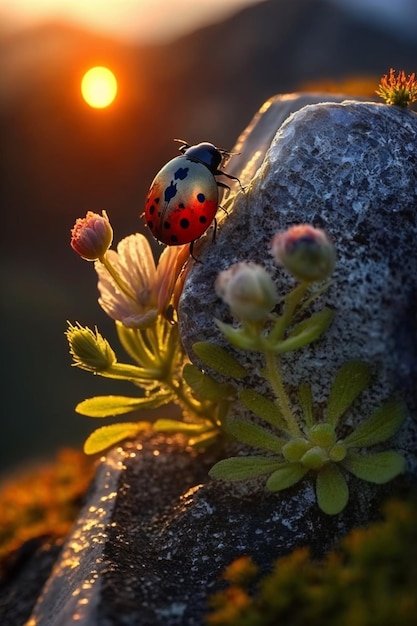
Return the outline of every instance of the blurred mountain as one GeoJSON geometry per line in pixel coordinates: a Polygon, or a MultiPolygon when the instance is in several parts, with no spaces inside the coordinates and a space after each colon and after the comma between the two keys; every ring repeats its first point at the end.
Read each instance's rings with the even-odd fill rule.
{"type": "Polygon", "coordinates": [[[57,22],[0,38],[0,110],[2,238],[2,334],[4,402],[4,425],[0,465],[47,450],[52,445],[76,441],[95,426],[85,418],[74,416],[72,407],[83,397],[100,393],[131,393],[129,387],[116,391],[116,386],[71,369],[64,336],[66,318],[101,328],[104,334],[113,333],[112,326],[95,303],[95,277],[92,267],[80,260],[69,248],[69,231],[76,218],[91,210],[108,210],[117,240],[143,226],[139,217],[150,181],[161,166],[177,152],[172,140],[176,136],[192,142],[209,140],[228,150],[264,100],[277,93],[303,89],[305,85],[344,84],[352,77],[374,77],[376,88],[379,77],[392,67],[412,72],[417,65],[417,41],[403,38],[400,31],[390,33],[325,0],[269,0],[249,7],[222,22],[202,29],[169,44],[151,47],[125,45],[57,22]],[[112,107],[99,111],[86,107],[78,90],[83,72],[96,63],[110,66],[119,79],[119,96],[112,107]]]}

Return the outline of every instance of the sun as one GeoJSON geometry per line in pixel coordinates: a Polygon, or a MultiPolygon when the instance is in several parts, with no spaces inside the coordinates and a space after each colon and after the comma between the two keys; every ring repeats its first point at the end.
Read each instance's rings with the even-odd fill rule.
{"type": "Polygon", "coordinates": [[[117,92],[117,81],[115,76],[111,70],[103,66],[95,66],[88,70],[84,75],[81,82],[81,93],[86,103],[93,108],[104,108],[109,106],[115,99],[117,92]]]}

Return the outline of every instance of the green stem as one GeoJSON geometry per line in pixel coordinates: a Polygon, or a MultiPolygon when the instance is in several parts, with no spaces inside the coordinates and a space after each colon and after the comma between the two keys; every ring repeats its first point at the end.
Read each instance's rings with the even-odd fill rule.
{"type": "Polygon", "coordinates": [[[271,345],[278,345],[284,339],[286,330],[292,322],[295,311],[303,298],[311,283],[307,282],[302,282],[293,289],[285,298],[284,306],[282,315],[277,318],[274,326],[268,336],[266,340],[271,345]]]}
{"type": "Polygon", "coordinates": [[[132,380],[134,382],[146,380],[160,380],[161,376],[161,370],[159,369],[141,368],[134,365],[119,363],[115,363],[106,370],[96,372],[101,376],[118,379],[132,380]]]}
{"type": "Polygon", "coordinates": [[[176,384],[172,381],[163,381],[176,395],[181,404],[191,411],[198,414],[199,417],[212,421],[205,413],[204,408],[201,402],[195,399],[185,391],[181,381],[176,384]]]}
{"type": "MultiPolygon", "coordinates": [[[[147,338],[152,348],[152,352],[154,357],[158,362],[162,364],[167,361],[166,344],[164,346],[163,336],[161,336],[163,332],[163,328],[158,328],[154,325],[146,329],[147,338]]],[[[157,323],[158,325],[159,319],[157,323]]]]}
{"type": "Polygon", "coordinates": [[[265,354],[268,373],[268,378],[274,392],[283,417],[288,427],[290,433],[295,436],[301,436],[301,431],[297,421],[291,409],[288,397],[283,384],[279,357],[270,351],[266,351],[265,354]]]}
{"type": "Polygon", "coordinates": [[[311,284],[311,282],[302,282],[294,288],[287,296],[283,315],[286,321],[286,327],[291,323],[295,311],[304,296],[311,284]]]}
{"type": "Polygon", "coordinates": [[[136,303],[136,297],[134,293],[121,277],[117,271],[109,261],[106,255],[98,259],[104,266],[117,285],[124,294],[129,297],[132,301],[136,303]]]}

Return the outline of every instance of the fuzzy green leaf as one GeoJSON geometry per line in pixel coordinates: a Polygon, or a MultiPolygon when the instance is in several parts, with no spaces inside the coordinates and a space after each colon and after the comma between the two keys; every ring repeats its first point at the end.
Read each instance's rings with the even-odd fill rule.
{"type": "Polygon", "coordinates": [[[238,379],[245,377],[247,374],[246,369],[227,351],[218,345],[208,342],[198,342],[193,345],[193,350],[198,357],[209,367],[221,375],[238,379]]]}
{"type": "Polygon", "coordinates": [[[220,383],[206,373],[202,372],[195,366],[190,364],[186,364],[183,369],[183,376],[188,385],[191,387],[198,397],[208,400],[212,402],[217,402],[222,399],[229,397],[233,397],[235,391],[233,386],[227,383],[220,383]]]}
{"type": "Polygon", "coordinates": [[[220,330],[224,335],[231,345],[243,350],[258,350],[261,344],[259,338],[248,335],[247,331],[242,328],[236,328],[228,324],[226,324],[218,320],[214,320],[216,324],[220,330]]]}
{"type": "Polygon", "coordinates": [[[287,427],[282,417],[279,407],[273,402],[252,389],[244,389],[241,393],[239,398],[242,404],[256,415],[273,426],[281,429],[287,427]]]}
{"type": "Polygon", "coordinates": [[[189,423],[178,420],[168,419],[159,419],[154,422],[153,427],[155,431],[162,432],[169,432],[182,433],[188,435],[194,435],[204,433],[208,430],[213,430],[213,425],[211,422],[207,421],[199,423],[189,423]]]}
{"type": "Polygon", "coordinates": [[[125,439],[136,437],[139,432],[147,429],[151,426],[150,422],[142,421],[139,422],[121,423],[105,426],[97,429],[89,435],[84,444],[84,453],[90,455],[101,452],[125,439]]]}
{"type": "Polygon", "coordinates": [[[283,490],[292,486],[301,480],[309,470],[299,463],[284,463],[272,473],[267,481],[266,486],[267,489],[274,492],[283,490]]]}
{"type": "Polygon", "coordinates": [[[342,364],[337,373],[331,388],[326,410],[327,417],[326,421],[336,426],[340,418],[348,409],[363,390],[369,385],[371,377],[370,366],[366,363],[359,360],[352,360],[342,364]]]}
{"type": "Polygon", "coordinates": [[[345,507],[349,498],[349,493],[347,484],[345,478],[339,468],[334,464],[328,464],[321,469],[317,475],[316,488],[316,495],[319,508],[326,514],[333,515],[340,513],[345,507]]]}
{"type": "Polygon", "coordinates": [[[344,445],[351,447],[362,447],[371,446],[389,439],[399,429],[405,418],[407,413],[404,403],[396,399],[390,399],[377,410],[373,413],[371,417],[360,424],[355,428],[351,434],[344,439],[344,445]]]}
{"type": "Polygon", "coordinates": [[[313,412],[313,403],[311,387],[309,383],[302,383],[298,389],[298,393],[300,402],[303,412],[303,420],[307,427],[312,427],[315,422],[313,412]]]}
{"type": "Polygon", "coordinates": [[[227,423],[228,429],[233,436],[239,441],[254,447],[263,449],[277,453],[282,453],[282,448],[287,442],[287,440],[277,436],[260,426],[237,418],[232,418],[227,423]]]}
{"type": "Polygon", "coordinates": [[[75,407],[75,411],[79,414],[95,418],[102,418],[110,416],[120,415],[142,409],[151,409],[159,407],[166,404],[172,400],[172,393],[155,393],[151,396],[142,398],[110,395],[108,396],[99,396],[87,399],[81,402],[75,407]]]}
{"type": "Polygon", "coordinates": [[[385,451],[380,453],[368,454],[356,454],[349,452],[345,459],[341,463],[345,468],[357,477],[372,483],[381,484],[388,482],[405,471],[405,460],[403,456],[395,451],[385,451]]]}
{"type": "Polygon", "coordinates": [[[257,456],[247,456],[245,457],[233,457],[219,461],[211,469],[209,473],[210,477],[226,480],[236,481],[249,479],[271,473],[283,464],[273,458],[257,456]]]}
{"type": "Polygon", "coordinates": [[[319,339],[331,324],[334,316],[334,311],[328,308],[324,308],[307,319],[297,324],[292,330],[286,339],[277,343],[275,350],[279,353],[283,353],[299,349],[319,339]]]}

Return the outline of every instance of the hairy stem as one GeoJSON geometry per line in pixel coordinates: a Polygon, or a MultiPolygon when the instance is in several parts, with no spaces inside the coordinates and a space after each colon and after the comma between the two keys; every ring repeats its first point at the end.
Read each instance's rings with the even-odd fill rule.
{"type": "Polygon", "coordinates": [[[282,378],[279,356],[270,351],[266,351],[265,354],[269,381],[274,392],[283,417],[288,427],[289,433],[295,436],[299,436],[302,434],[297,421],[291,409],[289,399],[283,383],[282,378]]]}

